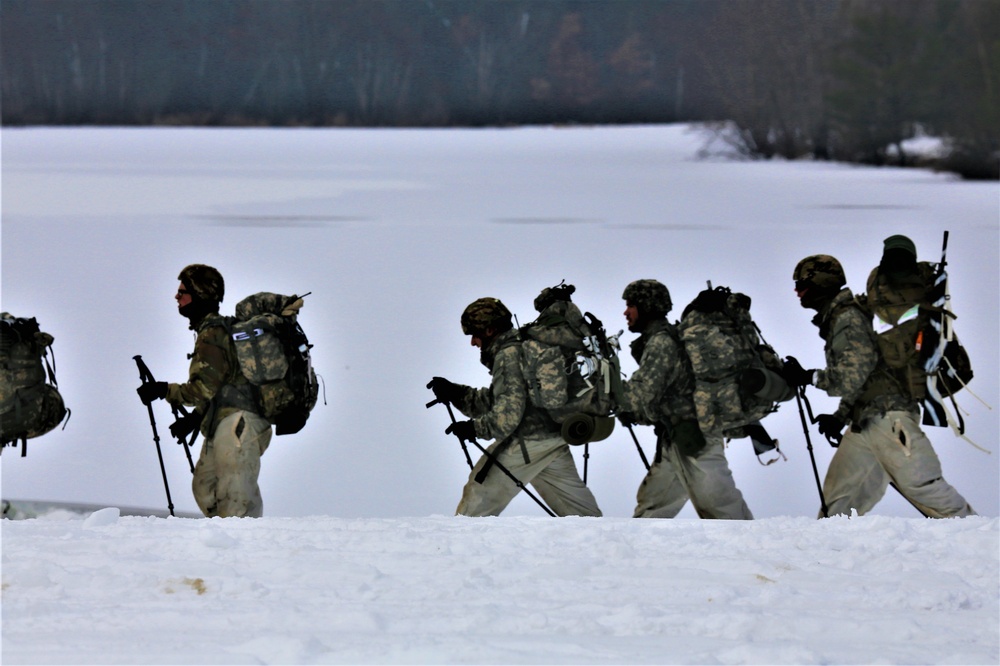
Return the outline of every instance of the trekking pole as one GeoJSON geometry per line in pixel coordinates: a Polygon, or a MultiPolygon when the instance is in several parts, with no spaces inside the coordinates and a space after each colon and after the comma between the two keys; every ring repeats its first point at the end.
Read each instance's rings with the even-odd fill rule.
{"type": "MultiPolygon", "coordinates": [[[[429,408],[436,404],[441,403],[445,405],[447,409],[452,422],[455,424],[456,420],[450,403],[436,399],[426,404],[426,408],[429,408]]],[[[466,458],[467,462],[471,470],[474,466],[469,453],[468,449],[464,440],[459,437],[459,440],[466,458]]]]}
{"type": "Polygon", "coordinates": [[[635,434],[631,424],[629,424],[626,426],[629,431],[636,446],[640,457],[648,473],[650,469],[650,465],[642,448],[635,434]]]}
{"type": "Polygon", "coordinates": [[[584,443],[584,452],[583,457],[584,461],[583,468],[583,482],[585,486],[587,484],[588,464],[590,455],[589,452],[589,442],[584,443]]]}
{"type": "MultiPolygon", "coordinates": [[[[557,517],[555,513],[540,499],[527,488],[507,467],[500,463],[494,455],[481,445],[474,438],[470,440],[472,444],[476,446],[491,463],[499,469],[509,478],[515,483],[515,485],[543,509],[550,517],[557,517]]],[[[471,458],[468,457],[468,451],[466,445],[466,441],[462,437],[455,433],[462,445],[471,466],[471,458]]],[[[453,424],[457,423],[449,403],[443,402],[447,407],[453,424]]],[[[426,404],[428,409],[435,404],[442,401],[436,399],[426,404]]]]}
{"type": "MultiPolygon", "coordinates": [[[[799,387],[795,393],[798,407],[808,450],[819,494],[821,505],[821,512],[823,517],[829,517],[828,510],[819,475],[806,417],[806,413],[803,407],[803,401],[809,404],[806,398],[804,387],[799,387]]],[[[810,417],[812,421],[811,408],[809,405],[810,417]]]]}
{"type": "MultiPolygon", "coordinates": [[[[157,431],[154,414],[151,403],[146,405],[147,407],[155,445],[156,449],[167,498],[168,508],[170,516],[174,516],[174,508],[171,497],[169,487],[160,445],[160,439],[157,431]]],[[[142,360],[140,354],[133,357],[136,362],[139,372],[142,384],[154,381],[148,369],[142,360]]]]}
{"type": "MultiPolygon", "coordinates": [[[[194,473],[194,465],[190,449],[193,445],[198,435],[198,428],[194,428],[190,441],[186,440],[182,437],[178,437],[178,441],[184,448],[191,472],[194,473]]],[[[145,377],[143,383],[151,382],[155,381],[154,377],[142,359],[138,354],[135,358],[140,374],[140,378],[145,377]]],[[[182,406],[176,406],[171,405],[172,412],[175,418],[186,417],[189,415],[186,409],[182,406]]]]}

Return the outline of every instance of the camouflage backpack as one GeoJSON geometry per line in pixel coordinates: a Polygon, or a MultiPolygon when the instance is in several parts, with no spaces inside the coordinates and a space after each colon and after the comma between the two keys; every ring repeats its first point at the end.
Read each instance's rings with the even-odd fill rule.
{"type": "Polygon", "coordinates": [[[568,443],[576,445],[605,439],[613,431],[614,421],[611,415],[621,391],[621,382],[617,336],[607,337],[601,322],[588,312],[585,316],[569,297],[576,289],[571,285],[561,285],[543,290],[534,303],[539,317],[519,330],[522,373],[527,383],[529,399],[534,406],[546,411],[551,418],[562,426],[562,436],[568,443]]]}
{"type": "MultiPolygon", "coordinates": [[[[879,273],[878,266],[868,276],[865,304],[872,315],[880,352],[899,386],[914,400],[923,400],[928,393],[926,364],[938,335],[932,323],[935,318],[952,317],[950,310],[946,310],[947,298],[943,292],[943,283],[947,276],[929,262],[917,262],[917,269],[912,275],[894,282],[879,273]]],[[[964,388],[974,375],[968,353],[955,336],[943,346],[941,369],[937,378],[937,390],[945,397],[953,395],[964,388]]]]}
{"type": "Polygon", "coordinates": [[[22,444],[21,456],[26,455],[26,440],[42,436],[54,429],[68,414],[56,384],[54,352],[51,365],[48,358],[54,338],[41,330],[35,318],[17,318],[3,312],[0,316],[0,439],[3,447],[16,445],[19,440],[22,444]]]}
{"type": "Polygon", "coordinates": [[[261,415],[276,426],[275,435],[293,434],[302,429],[318,399],[319,390],[317,377],[312,367],[310,351],[312,347],[297,320],[298,311],[303,305],[302,297],[260,292],[244,299],[235,306],[235,317],[229,320],[230,333],[243,375],[253,387],[261,415]]]}
{"type": "Polygon", "coordinates": [[[700,427],[705,435],[739,438],[749,436],[744,427],[756,424],[764,417],[777,409],[777,403],[790,399],[794,394],[778,373],[783,364],[771,346],[764,341],[750,314],[751,298],[724,287],[711,288],[710,284],[684,310],[678,328],[684,348],[690,359],[695,379],[694,402],[700,427]],[[761,380],[756,383],[747,380],[754,376],[761,380]]]}

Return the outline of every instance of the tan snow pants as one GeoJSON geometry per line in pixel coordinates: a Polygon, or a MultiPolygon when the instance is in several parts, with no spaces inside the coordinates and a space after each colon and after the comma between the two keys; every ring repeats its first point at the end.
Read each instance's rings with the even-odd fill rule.
{"type": "Polygon", "coordinates": [[[823,488],[829,515],[849,515],[853,508],[861,516],[872,509],[884,495],[890,483],[919,511],[926,516],[936,518],[976,515],[962,495],[943,478],[941,464],[930,442],[911,413],[904,411],[892,411],[881,417],[877,417],[860,432],[848,431],[830,462],[823,488]]]}
{"type": "MultiPolygon", "coordinates": [[[[525,463],[520,444],[516,439],[497,456],[497,460],[525,485],[529,484],[557,516],[602,516],[601,512],[593,495],[581,479],[568,445],[560,436],[541,439],[523,439],[530,462],[525,463]]],[[[496,516],[502,512],[519,491],[518,485],[494,464],[481,485],[474,479],[488,459],[484,454],[474,467],[464,488],[462,496],[455,515],[474,516],[496,516]]],[[[499,443],[495,442],[486,449],[493,453],[499,443]]]]}
{"type": "Polygon", "coordinates": [[[268,421],[254,413],[246,411],[237,411],[220,421],[212,438],[204,441],[194,473],[192,484],[194,498],[206,517],[261,517],[263,509],[263,504],[258,484],[261,457],[268,446],[272,435],[271,427],[268,421]]]}
{"type": "Polygon", "coordinates": [[[705,449],[696,457],[687,456],[677,451],[677,447],[666,445],[662,435],[657,445],[663,447],[661,459],[653,464],[637,490],[637,503],[633,516],[637,518],[674,518],[680,511],[689,498],[700,518],[707,519],[753,520],[753,516],[735,483],[724,452],[724,444],[722,438],[709,438],[705,449]]]}

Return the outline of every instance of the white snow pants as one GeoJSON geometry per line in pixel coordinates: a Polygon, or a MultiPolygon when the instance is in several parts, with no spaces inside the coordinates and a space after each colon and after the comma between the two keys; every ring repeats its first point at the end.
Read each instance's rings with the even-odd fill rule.
{"type": "MultiPolygon", "coordinates": [[[[529,484],[557,516],[602,516],[601,512],[593,495],[581,479],[568,445],[560,436],[547,438],[523,440],[530,462],[526,463],[518,440],[514,440],[497,457],[498,462],[523,484],[529,484]]],[[[492,466],[482,484],[474,479],[488,459],[484,454],[475,465],[463,490],[463,494],[455,515],[474,516],[498,516],[521,489],[496,465],[492,466]]],[[[495,442],[486,449],[492,454],[499,443],[495,442]]]]}
{"type": "MultiPolygon", "coordinates": [[[[637,504],[633,517],[640,518],[674,518],[690,498],[699,518],[708,519],[752,520],[753,516],[735,483],[724,452],[724,444],[722,438],[709,438],[706,447],[697,457],[686,456],[679,452],[675,446],[666,446],[659,462],[654,462],[639,487],[637,494],[637,504]]],[[[658,439],[658,446],[663,446],[663,441],[658,439]]]]}
{"type": "Polygon", "coordinates": [[[881,417],[877,417],[860,432],[849,431],[844,437],[830,463],[823,487],[829,515],[849,515],[852,508],[861,516],[872,509],[884,495],[889,484],[894,484],[901,494],[924,515],[935,518],[975,515],[974,511],[958,491],[944,480],[940,462],[930,442],[911,413],[903,411],[892,411],[881,417]]]}
{"type": "Polygon", "coordinates": [[[259,415],[246,411],[237,411],[220,421],[212,438],[204,440],[191,484],[195,500],[206,517],[260,517],[264,508],[258,484],[261,457],[268,446],[272,435],[270,423],[259,415]]]}

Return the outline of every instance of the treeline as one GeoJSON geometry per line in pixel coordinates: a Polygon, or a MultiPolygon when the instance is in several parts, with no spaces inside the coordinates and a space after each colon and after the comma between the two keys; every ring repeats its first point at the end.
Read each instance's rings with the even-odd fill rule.
{"type": "Polygon", "coordinates": [[[877,164],[911,164],[902,144],[921,130],[947,139],[951,149],[938,165],[971,177],[1000,178],[1000,112],[996,95],[1000,74],[1000,3],[990,0],[146,0],[3,0],[0,4],[0,74],[3,124],[414,126],[484,126],[526,124],[728,121],[724,135],[748,157],[811,157],[877,164]]]}

